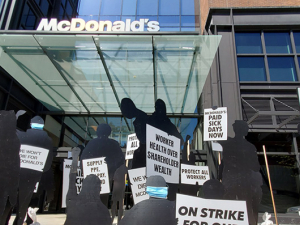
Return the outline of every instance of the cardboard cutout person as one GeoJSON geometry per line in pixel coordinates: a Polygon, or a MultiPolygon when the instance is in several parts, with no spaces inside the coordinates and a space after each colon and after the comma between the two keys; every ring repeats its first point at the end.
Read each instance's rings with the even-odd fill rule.
{"type": "Polygon", "coordinates": [[[203,189],[202,187],[204,198],[209,199],[223,199],[224,195],[224,187],[222,183],[218,180],[214,179],[213,179],[206,181],[203,185],[203,189]]]}
{"type": "Polygon", "coordinates": [[[25,132],[18,131],[17,134],[20,140],[21,145],[25,145],[35,147],[41,149],[38,151],[43,151],[48,150],[48,153],[43,170],[43,172],[35,170],[34,169],[22,168],[20,170],[19,184],[18,201],[16,211],[16,217],[13,224],[16,225],[22,225],[27,212],[28,207],[32,197],[35,187],[36,183],[40,181],[42,173],[49,170],[51,166],[53,158],[53,147],[51,138],[48,136],[47,132],[43,131],[44,122],[42,118],[38,116],[31,119],[31,125],[32,129],[29,129],[25,132]]]}
{"type": "Polygon", "coordinates": [[[235,138],[230,138],[226,141],[220,141],[220,143],[223,147],[223,164],[222,183],[224,186],[225,191],[224,195],[224,199],[235,200],[246,200],[248,215],[250,225],[257,224],[258,218],[258,207],[262,197],[262,192],[261,188],[262,182],[262,178],[259,171],[260,167],[257,156],[257,152],[255,146],[253,145],[244,138],[248,132],[248,124],[244,121],[236,120],[233,126],[235,134],[235,138]]]}
{"type": "MultiPolygon", "coordinates": [[[[104,157],[107,164],[109,176],[110,187],[111,187],[115,172],[121,165],[125,163],[125,158],[120,147],[118,142],[112,139],[108,138],[111,133],[111,127],[107,124],[100,124],[97,129],[97,137],[89,142],[83,151],[81,155],[81,160],[95,158],[104,157]]],[[[108,205],[109,194],[101,194],[101,198],[106,206],[108,205]]]]}
{"type": "MultiPolygon", "coordinates": [[[[136,150],[134,152],[132,163],[132,169],[144,167],[146,166],[146,124],[148,124],[167,133],[180,139],[182,145],[184,141],[177,129],[175,125],[169,119],[166,114],[166,106],[163,100],[159,99],[155,102],[155,111],[151,116],[147,116],[147,114],[141,110],[137,109],[134,103],[128,98],[123,98],[121,104],[121,110],[123,115],[127,118],[131,119],[136,118],[134,122],[135,131],[140,142],[140,147],[136,150]]],[[[176,200],[176,194],[178,190],[178,184],[173,184],[169,183],[169,195],[168,200],[176,200]]]]}
{"type": "Polygon", "coordinates": [[[122,166],[117,169],[114,175],[114,180],[112,198],[112,204],[111,208],[112,218],[112,223],[115,217],[117,208],[118,208],[118,222],[120,221],[123,215],[123,211],[125,191],[125,175],[128,171],[124,163],[122,166]],[[118,206],[117,204],[118,202],[118,206]]]}
{"type": "Polygon", "coordinates": [[[81,149],[75,146],[72,151],[72,163],[69,178],[69,190],[67,194],[66,203],[67,208],[66,210],[67,216],[64,225],[81,225],[85,224],[92,225],[99,225],[97,224],[106,225],[111,225],[111,218],[108,210],[102,202],[100,198],[101,182],[99,178],[95,175],[88,175],[83,181],[82,188],[81,192],[77,196],[77,190],[75,184],[77,171],[78,159],[81,149]]]}
{"type": "Polygon", "coordinates": [[[147,188],[146,190],[150,197],[149,199],[142,201],[135,205],[128,211],[118,225],[142,225],[140,224],[147,225],[176,225],[177,221],[175,217],[176,209],[175,205],[175,201],[171,201],[167,200],[168,188],[165,181],[163,177],[159,176],[152,176],[147,179],[146,184],[147,188]]]}
{"type": "Polygon", "coordinates": [[[18,188],[19,184],[20,162],[19,152],[20,148],[20,142],[17,136],[16,131],[16,126],[17,122],[16,117],[14,111],[4,111],[0,110],[0,141],[1,145],[0,150],[0,209],[0,218],[2,222],[6,222],[7,215],[5,215],[4,210],[7,203],[8,213],[12,207],[16,205],[17,201],[18,188]]]}

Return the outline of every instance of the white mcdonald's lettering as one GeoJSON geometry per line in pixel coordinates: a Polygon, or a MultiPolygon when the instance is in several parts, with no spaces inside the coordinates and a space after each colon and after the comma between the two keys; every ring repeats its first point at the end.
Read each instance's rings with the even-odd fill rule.
{"type": "Polygon", "coordinates": [[[149,19],[141,19],[137,21],[131,21],[131,19],[126,19],[126,22],[121,21],[117,21],[113,22],[107,20],[105,21],[99,21],[91,20],[86,22],[82,19],[78,18],[74,18],[70,21],[64,20],[57,22],[57,19],[51,19],[49,22],[47,18],[43,18],[40,22],[37,30],[42,31],[42,30],[47,31],[92,31],[90,32],[99,31],[129,31],[140,32],[145,30],[145,25],[148,32],[149,31],[155,32],[160,31],[159,22],[155,21],[149,21],[149,19]]]}

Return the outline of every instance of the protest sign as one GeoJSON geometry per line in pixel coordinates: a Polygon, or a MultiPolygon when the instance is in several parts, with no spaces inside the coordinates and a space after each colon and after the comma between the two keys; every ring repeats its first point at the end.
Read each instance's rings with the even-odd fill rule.
{"type": "Polygon", "coordinates": [[[48,149],[41,148],[28,145],[21,145],[19,153],[20,157],[20,167],[38,171],[43,172],[44,167],[46,162],[49,151],[48,149]]]}
{"type": "Polygon", "coordinates": [[[135,150],[139,148],[139,141],[136,135],[137,134],[131,134],[129,135],[128,136],[126,149],[126,153],[125,158],[126,160],[133,159],[133,155],[135,150]]]}
{"type": "Polygon", "coordinates": [[[128,170],[129,177],[131,185],[132,195],[133,195],[134,203],[136,204],[146,199],[149,199],[149,195],[146,192],[146,179],[147,181],[146,172],[146,168],[144,167],[142,168],[128,170]]]}
{"type": "Polygon", "coordinates": [[[212,109],[204,109],[204,141],[221,140],[227,140],[227,107],[222,107],[214,110],[212,109]]]}
{"type": "Polygon", "coordinates": [[[176,194],[176,217],[178,220],[178,225],[249,225],[248,220],[247,209],[245,201],[222,200],[204,199],[197,197],[187,196],[189,195],[176,194]]]}
{"type": "Polygon", "coordinates": [[[222,152],[223,151],[223,147],[217,142],[212,141],[211,143],[212,145],[212,149],[213,151],[217,151],[222,152]]]}
{"type": "Polygon", "coordinates": [[[101,189],[100,194],[110,193],[109,177],[108,172],[107,164],[105,160],[105,157],[101,157],[99,158],[95,158],[82,160],[82,166],[83,170],[84,178],[89,175],[92,174],[96,175],[101,181],[101,189]]]}
{"type": "MultiPolygon", "coordinates": [[[[65,208],[66,206],[66,196],[68,192],[69,188],[69,179],[70,171],[72,163],[72,160],[66,159],[65,158],[63,165],[63,178],[62,197],[62,208],[65,208]]],[[[77,194],[79,194],[81,190],[82,186],[83,179],[83,175],[81,170],[79,166],[80,166],[80,161],[78,161],[78,166],[77,170],[76,183],[73,185],[76,185],[77,194]]]]}
{"type": "Polygon", "coordinates": [[[186,184],[191,184],[195,185],[197,181],[198,183],[198,185],[203,185],[203,183],[210,179],[208,166],[199,166],[191,165],[181,164],[181,183],[186,184]]]}
{"type": "Polygon", "coordinates": [[[166,133],[158,129],[147,124],[146,127],[146,173],[147,177],[155,175],[159,175],[163,177],[167,183],[179,183],[179,174],[180,152],[180,139],[174,136],[169,135],[166,133]]]}

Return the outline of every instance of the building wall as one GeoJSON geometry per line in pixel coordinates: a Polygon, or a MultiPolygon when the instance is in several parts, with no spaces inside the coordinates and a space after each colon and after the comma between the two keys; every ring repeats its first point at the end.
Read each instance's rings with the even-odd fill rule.
{"type": "Polygon", "coordinates": [[[279,0],[200,0],[200,5],[201,25],[201,33],[203,32],[209,11],[210,8],[230,8],[237,7],[242,8],[247,7],[251,7],[255,8],[260,7],[280,7],[299,6],[300,4],[300,0],[283,0],[285,1],[279,0]]]}

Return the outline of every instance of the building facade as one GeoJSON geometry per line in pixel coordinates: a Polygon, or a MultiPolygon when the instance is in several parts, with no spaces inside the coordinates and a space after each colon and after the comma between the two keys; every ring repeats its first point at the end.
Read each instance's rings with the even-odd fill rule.
{"type": "MultiPolygon", "coordinates": [[[[42,115],[45,120],[45,129],[53,140],[57,158],[53,164],[56,181],[55,199],[50,205],[50,211],[60,210],[61,202],[61,160],[67,157],[67,152],[72,147],[86,143],[96,136],[95,129],[99,123],[108,123],[112,128],[111,138],[117,140],[122,148],[126,146],[127,135],[134,132],[133,121],[124,118],[120,111],[120,101],[125,97],[131,97],[140,109],[149,114],[153,113],[155,100],[161,98],[166,102],[168,115],[184,138],[188,135],[194,136],[190,146],[197,154],[197,162],[210,165],[212,178],[219,178],[218,155],[211,150],[210,143],[202,142],[203,109],[215,106],[228,108],[229,136],[235,136],[231,126],[235,120],[246,120],[250,128],[247,140],[256,146],[264,180],[264,195],[260,210],[272,212],[272,206],[262,152],[262,145],[266,146],[269,158],[275,199],[279,212],[286,212],[287,208],[299,205],[299,167],[297,126],[299,122],[299,102],[296,89],[299,85],[300,29],[298,10],[299,1],[216,1],[194,0],[13,0],[1,0],[0,20],[2,55],[0,87],[0,105],[2,110],[18,110],[23,109],[28,112],[18,120],[18,128],[24,130],[28,129],[30,120],[35,115],[42,115]],[[103,26],[103,32],[83,32],[36,31],[42,18],[56,18],[58,22],[75,18],[85,21],[110,21],[112,25],[118,20],[120,25],[134,22],[138,23],[146,20],[159,22],[159,32],[147,32],[147,26],[140,32],[131,32],[135,29],[141,29],[139,24],[125,31],[114,31],[107,24],[103,26]],[[201,34],[222,36],[216,56],[203,47],[207,40],[201,39],[201,34]],[[200,58],[201,53],[210,62],[207,66],[200,58]],[[4,35],[11,35],[11,43],[4,35]],[[24,49],[31,50],[24,53],[24,49]]],[[[218,40],[211,47],[217,49],[218,40]]]]}
{"type": "MultiPolygon", "coordinates": [[[[298,153],[299,135],[297,128],[299,121],[299,98],[296,91],[299,86],[299,18],[297,7],[272,7],[256,8],[254,4],[250,9],[245,1],[241,1],[241,6],[246,8],[231,8],[234,4],[226,8],[220,8],[210,9],[203,33],[218,34],[223,36],[214,62],[203,92],[204,108],[214,106],[227,106],[229,113],[229,123],[233,124],[235,120],[245,120],[249,126],[249,132],[246,139],[256,146],[261,167],[261,173],[264,179],[263,194],[260,211],[272,211],[272,206],[265,163],[263,155],[263,144],[266,148],[269,162],[272,183],[277,212],[286,213],[288,208],[299,204],[299,157],[298,153]]],[[[229,136],[235,136],[234,132],[229,128],[229,136]]],[[[274,0],[274,5],[281,6],[281,4],[276,4],[274,0]]],[[[291,2],[287,2],[287,6],[290,6],[291,2]]]]}

